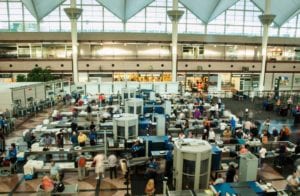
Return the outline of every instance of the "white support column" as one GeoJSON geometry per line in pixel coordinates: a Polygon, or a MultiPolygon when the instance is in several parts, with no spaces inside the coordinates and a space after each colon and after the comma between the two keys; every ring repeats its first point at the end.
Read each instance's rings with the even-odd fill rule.
{"type": "Polygon", "coordinates": [[[77,32],[77,21],[80,16],[82,12],[82,9],[78,8],[76,8],[76,0],[71,0],[71,4],[70,8],[65,8],[64,10],[71,22],[71,28],[72,46],[72,51],[73,77],[73,81],[75,84],[78,83],[78,51],[77,32]]]}
{"type": "Polygon", "coordinates": [[[173,5],[172,10],[167,11],[167,13],[169,17],[172,22],[172,82],[176,82],[177,74],[177,50],[178,32],[178,22],[184,13],[184,11],[180,10],[178,10],[178,0],[173,0],[173,5]]]}
{"type": "Polygon", "coordinates": [[[268,32],[270,24],[272,23],[275,17],[275,15],[271,15],[271,0],[265,0],[265,9],[264,14],[259,16],[259,18],[262,24],[263,24],[263,28],[262,45],[262,60],[260,77],[259,84],[259,90],[261,93],[264,89],[265,70],[267,57],[267,52],[268,36],[268,32]]]}

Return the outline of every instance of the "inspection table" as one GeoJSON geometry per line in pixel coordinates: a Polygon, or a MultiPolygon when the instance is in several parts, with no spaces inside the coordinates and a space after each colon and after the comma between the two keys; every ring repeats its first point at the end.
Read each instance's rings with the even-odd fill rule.
{"type": "Polygon", "coordinates": [[[263,196],[264,194],[264,190],[260,188],[259,184],[257,182],[253,181],[248,181],[250,182],[229,183],[225,183],[219,184],[214,185],[211,187],[215,193],[220,193],[220,196],[226,196],[226,192],[227,193],[231,195],[239,195],[256,196],[258,195],[263,196]]]}

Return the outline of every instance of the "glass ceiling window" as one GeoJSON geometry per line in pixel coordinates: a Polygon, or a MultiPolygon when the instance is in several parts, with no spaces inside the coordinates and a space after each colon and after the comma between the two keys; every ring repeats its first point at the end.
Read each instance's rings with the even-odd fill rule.
{"type": "Polygon", "coordinates": [[[9,2],[8,6],[9,14],[10,27],[10,31],[15,32],[23,31],[23,7],[21,2],[9,2]]]}
{"type": "Polygon", "coordinates": [[[259,20],[258,16],[261,15],[261,11],[249,0],[242,0],[240,1],[239,1],[225,12],[226,16],[226,23],[225,34],[230,34],[251,35],[257,35],[257,36],[261,35],[261,24],[259,20]]]}
{"type": "Polygon", "coordinates": [[[297,29],[296,36],[299,37],[300,37],[300,14],[298,14],[297,17],[297,29]]]}
{"type": "Polygon", "coordinates": [[[9,27],[8,26],[9,23],[8,20],[9,22],[8,18],[7,3],[5,2],[0,2],[0,31],[9,31],[9,27]]]}
{"type": "Polygon", "coordinates": [[[36,32],[37,30],[37,24],[36,20],[29,11],[25,8],[23,9],[24,13],[24,30],[27,32],[36,32]]]}
{"type": "Polygon", "coordinates": [[[122,32],[124,30],[124,26],[121,20],[122,19],[120,19],[108,10],[104,8],[104,31],[113,32],[122,32]]]}
{"type": "Polygon", "coordinates": [[[187,33],[205,33],[205,26],[199,18],[198,18],[192,13],[188,10],[186,8],[186,17],[187,17],[186,21],[187,25],[186,24],[187,31],[186,29],[187,33]]]}
{"type": "Polygon", "coordinates": [[[280,29],[280,36],[287,37],[295,37],[296,33],[297,21],[297,17],[299,16],[296,16],[294,17],[284,24],[280,29]]]}
{"type": "Polygon", "coordinates": [[[48,15],[44,17],[40,23],[40,31],[45,32],[57,32],[61,31],[61,16],[60,7],[59,7],[54,10],[48,15]]]}
{"type": "Polygon", "coordinates": [[[166,7],[159,7],[155,6],[157,3],[157,1],[156,1],[150,5],[146,8],[146,32],[166,32],[166,16],[167,18],[166,11],[166,7]]]}
{"type": "Polygon", "coordinates": [[[269,36],[277,37],[278,35],[278,31],[279,29],[274,25],[276,24],[272,23],[269,28],[269,36]]]}
{"type": "MultiPolygon", "coordinates": [[[[173,0],[156,0],[136,14],[125,23],[96,0],[77,0],[77,6],[83,9],[83,12],[77,23],[79,32],[124,32],[140,32],[163,33],[171,33],[172,29],[172,24],[165,12],[172,9],[173,0]]],[[[178,33],[195,33],[200,34],[204,33],[213,34],[217,34],[262,36],[262,26],[259,20],[258,16],[262,14],[261,10],[256,7],[251,0],[239,0],[237,3],[229,8],[210,22],[207,26],[197,17],[190,11],[181,4],[178,5],[179,9],[184,10],[184,14],[178,24],[178,33]]],[[[33,32],[38,30],[36,19],[32,15],[23,4],[20,0],[0,0],[0,32],[18,31],[33,32]]],[[[45,32],[70,32],[71,28],[70,21],[63,9],[70,6],[70,0],[66,0],[63,4],[59,6],[41,20],[39,30],[45,32]]],[[[269,36],[296,37],[300,37],[300,23],[299,14],[284,23],[280,28],[272,24],[269,30],[269,36]]]]}
{"type": "Polygon", "coordinates": [[[126,31],[131,32],[145,32],[145,25],[146,27],[145,22],[146,21],[145,14],[145,9],[143,9],[134,16],[127,21],[126,26],[126,31]]]}
{"type": "Polygon", "coordinates": [[[88,2],[84,1],[85,4],[81,4],[81,8],[85,11],[83,11],[81,17],[78,19],[79,23],[78,31],[85,32],[96,32],[103,31],[103,17],[104,11],[102,6],[94,0],[89,0],[88,2]]]}
{"type": "Polygon", "coordinates": [[[207,33],[210,34],[224,34],[225,30],[225,12],[223,13],[217,17],[207,25],[207,33]]]}

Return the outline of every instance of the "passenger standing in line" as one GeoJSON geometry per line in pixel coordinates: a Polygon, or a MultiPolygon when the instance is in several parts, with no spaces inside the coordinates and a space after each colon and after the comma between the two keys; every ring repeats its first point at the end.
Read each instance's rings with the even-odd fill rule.
{"type": "Polygon", "coordinates": [[[64,138],[63,129],[62,129],[57,133],[56,137],[56,141],[58,148],[63,148],[64,146],[64,138]]]}
{"type": "Polygon", "coordinates": [[[75,131],[72,132],[72,137],[71,135],[70,139],[72,143],[72,145],[73,147],[78,146],[78,137],[75,131]]]}
{"type": "Polygon", "coordinates": [[[47,148],[51,146],[52,144],[52,139],[48,133],[47,133],[43,139],[42,142],[45,148],[47,148]]]}
{"type": "Polygon", "coordinates": [[[26,133],[24,137],[24,140],[27,144],[27,148],[30,149],[31,149],[31,146],[33,142],[34,138],[34,136],[31,129],[27,132],[26,133]]]}
{"type": "Polygon", "coordinates": [[[236,172],[236,171],[233,165],[231,164],[229,167],[229,168],[226,174],[226,182],[232,183],[233,181],[234,183],[234,179],[236,172]]]}
{"type": "Polygon", "coordinates": [[[235,135],[236,121],[233,116],[230,121],[231,128],[232,134],[233,135],[235,135]]]}
{"type": "Polygon", "coordinates": [[[85,169],[86,163],[86,158],[82,155],[79,152],[79,156],[77,157],[78,171],[78,179],[79,181],[83,180],[86,174],[86,167],[85,169]]]}
{"type": "Polygon", "coordinates": [[[5,150],[5,137],[2,131],[0,129],[0,152],[5,152],[6,148],[5,150]]]}
{"type": "Polygon", "coordinates": [[[290,133],[291,132],[289,128],[288,129],[287,125],[283,125],[283,126],[280,132],[280,141],[289,141],[290,133]]]}
{"type": "Polygon", "coordinates": [[[90,105],[88,103],[87,109],[86,107],[87,115],[87,119],[88,121],[92,121],[92,109],[90,105]]]}
{"type": "Polygon", "coordinates": [[[109,155],[108,159],[108,163],[110,171],[110,179],[117,178],[117,159],[116,155],[112,154],[110,155],[109,155]]]}
{"type": "Polygon", "coordinates": [[[96,131],[94,130],[96,129],[92,129],[89,134],[90,145],[92,146],[96,145],[97,135],[96,131]]]}
{"type": "Polygon", "coordinates": [[[78,138],[79,146],[84,147],[87,140],[87,136],[81,131],[78,136],[78,138]]]}
{"type": "Polygon", "coordinates": [[[97,176],[96,179],[99,180],[101,176],[103,179],[104,177],[104,155],[100,153],[98,154],[94,157],[93,162],[95,165],[95,172],[97,176]]]}
{"type": "Polygon", "coordinates": [[[275,142],[279,141],[278,140],[278,138],[279,134],[278,131],[274,126],[273,128],[272,135],[275,142]]]}
{"type": "Polygon", "coordinates": [[[9,154],[10,165],[11,173],[14,173],[16,168],[15,169],[15,164],[17,160],[17,151],[15,143],[12,143],[9,149],[8,156],[9,154]]]}

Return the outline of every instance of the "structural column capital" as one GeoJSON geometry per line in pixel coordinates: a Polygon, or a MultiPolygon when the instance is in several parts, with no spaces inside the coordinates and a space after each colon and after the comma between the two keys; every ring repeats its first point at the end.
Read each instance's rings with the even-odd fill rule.
{"type": "Polygon", "coordinates": [[[81,15],[82,13],[82,9],[80,8],[65,8],[64,10],[66,14],[69,18],[70,19],[72,20],[73,19],[77,20],[81,15]]]}
{"type": "Polygon", "coordinates": [[[277,15],[267,14],[262,14],[264,15],[260,15],[258,16],[260,20],[263,25],[270,25],[274,20],[276,16],[277,15]]]}
{"type": "Polygon", "coordinates": [[[179,21],[182,16],[183,16],[184,12],[183,10],[169,10],[168,9],[167,14],[171,21],[179,21]]]}

